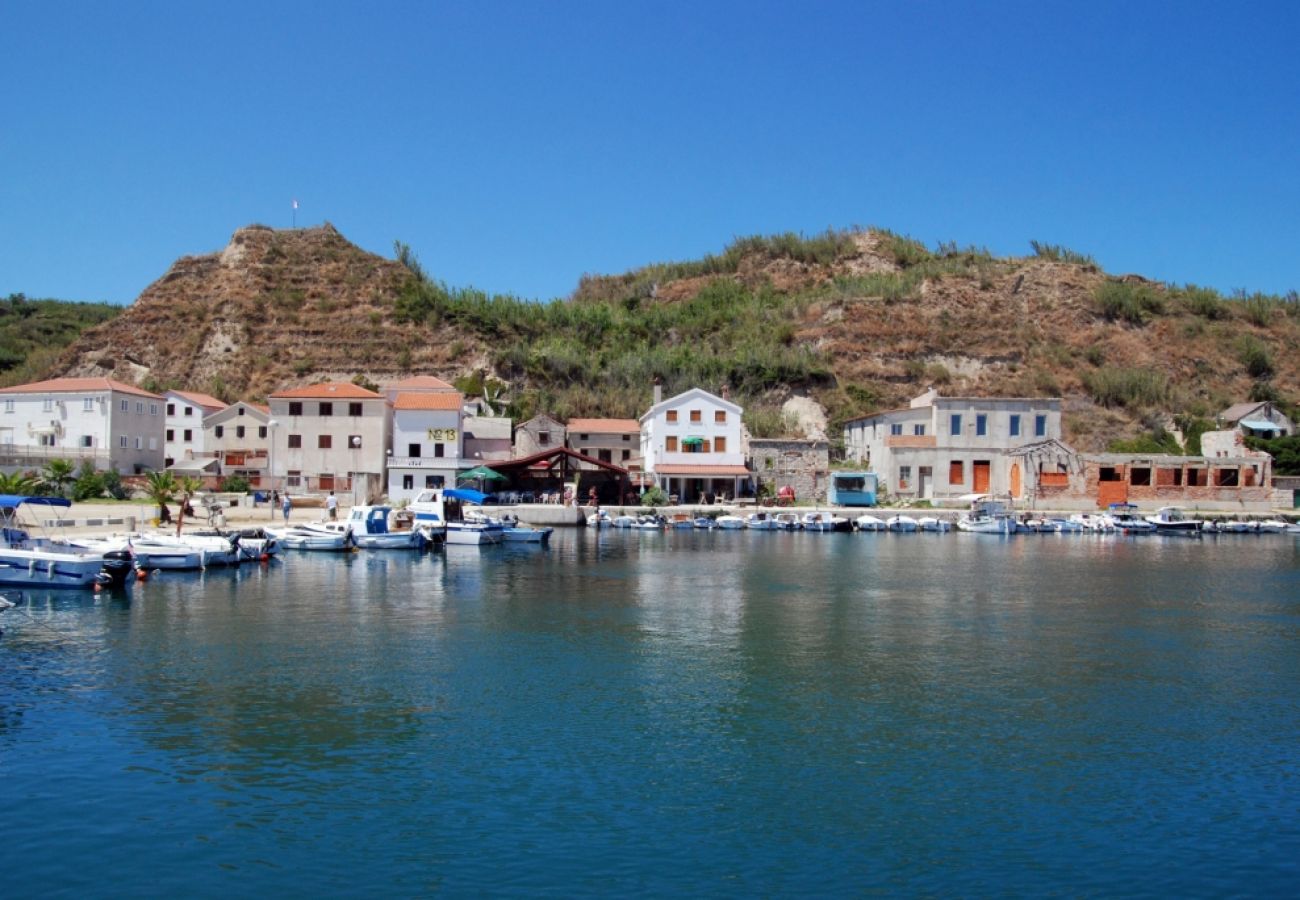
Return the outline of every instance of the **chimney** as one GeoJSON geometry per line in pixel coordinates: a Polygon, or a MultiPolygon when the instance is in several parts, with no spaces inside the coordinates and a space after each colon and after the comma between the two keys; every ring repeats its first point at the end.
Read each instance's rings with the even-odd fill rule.
{"type": "Polygon", "coordinates": [[[729,387],[728,383],[725,382],[721,384],[720,395],[723,400],[730,400],[730,394],[729,387]]]}
{"type": "Polygon", "coordinates": [[[653,405],[658,405],[662,400],[662,392],[661,379],[656,375],[653,380],[653,405]]]}

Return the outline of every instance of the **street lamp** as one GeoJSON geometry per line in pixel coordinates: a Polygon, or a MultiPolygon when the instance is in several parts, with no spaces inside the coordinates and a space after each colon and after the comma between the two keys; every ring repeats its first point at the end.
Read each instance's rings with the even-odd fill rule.
{"type": "Polygon", "coordinates": [[[275,515],[275,504],[271,499],[274,495],[274,454],[275,432],[279,425],[277,420],[269,419],[267,423],[269,442],[268,471],[268,479],[271,490],[268,496],[268,504],[270,508],[270,519],[274,523],[275,515]]]}
{"type": "Polygon", "coordinates": [[[358,500],[356,479],[357,473],[357,464],[358,448],[361,446],[362,440],[360,435],[353,435],[350,440],[350,444],[352,449],[353,464],[353,468],[350,479],[354,505],[358,505],[361,501],[358,500]]]}

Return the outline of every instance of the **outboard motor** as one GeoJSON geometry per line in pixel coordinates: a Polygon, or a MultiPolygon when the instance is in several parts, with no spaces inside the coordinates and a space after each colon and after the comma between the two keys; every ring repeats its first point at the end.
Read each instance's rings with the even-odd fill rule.
{"type": "Polygon", "coordinates": [[[102,566],[98,580],[100,584],[113,588],[123,587],[133,570],[133,561],[131,553],[125,550],[115,550],[104,553],[102,566]]]}

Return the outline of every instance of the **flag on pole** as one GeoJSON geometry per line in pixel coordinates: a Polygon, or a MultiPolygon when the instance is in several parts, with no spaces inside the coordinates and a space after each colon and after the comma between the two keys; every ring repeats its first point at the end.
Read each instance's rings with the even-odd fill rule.
{"type": "Polygon", "coordinates": [[[297,199],[292,199],[292,209],[296,211],[299,207],[299,203],[297,199]]]}

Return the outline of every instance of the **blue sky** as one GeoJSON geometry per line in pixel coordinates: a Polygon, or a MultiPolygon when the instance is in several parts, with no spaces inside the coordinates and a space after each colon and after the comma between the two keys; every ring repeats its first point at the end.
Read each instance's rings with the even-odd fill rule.
{"type": "Polygon", "coordinates": [[[290,225],[294,197],[300,226],[330,221],[351,241],[388,257],[397,238],[413,246],[428,271],[447,282],[542,299],[569,294],[584,272],[611,272],[718,251],[736,236],[864,225],[885,226],[927,242],[953,240],[1019,256],[1035,238],[1090,253],[1110,272],[1276,293],[1300,287],[1300,3],[1111,2],[586,3],[64,2],[9,0],[0,9],[0,293],[130,302],[179,256],[217,251],[242,224],[290,225]]]}

